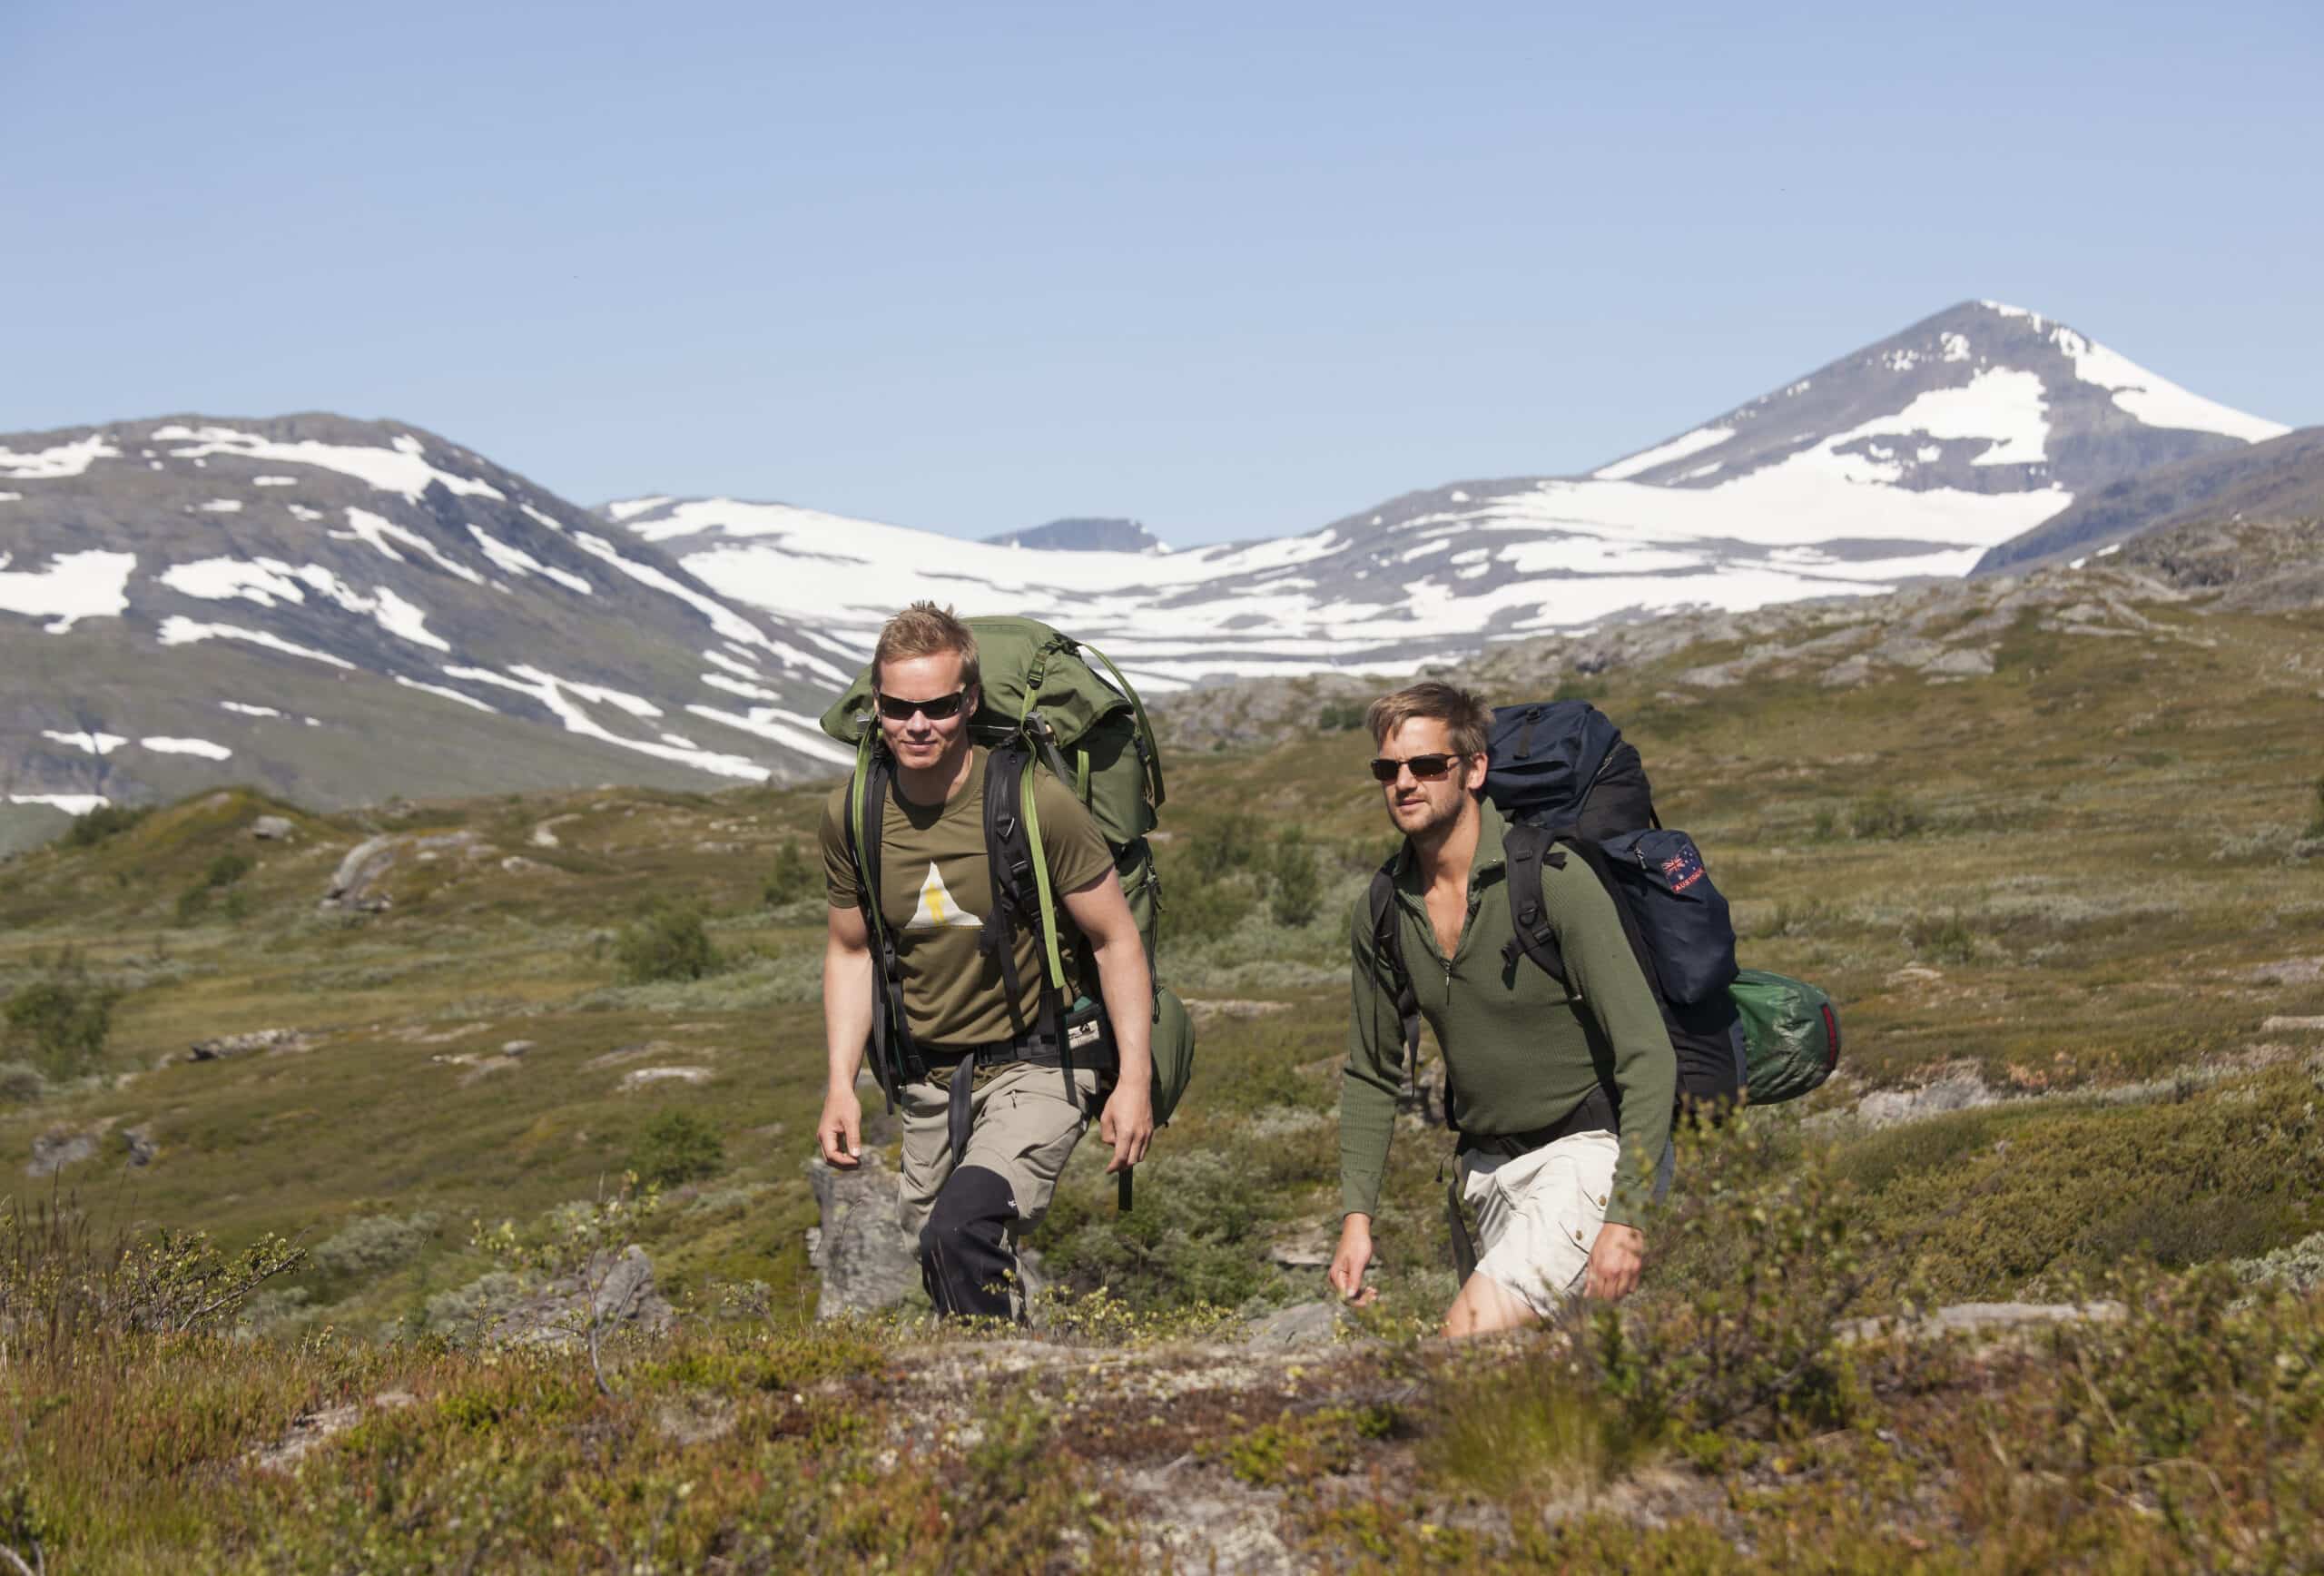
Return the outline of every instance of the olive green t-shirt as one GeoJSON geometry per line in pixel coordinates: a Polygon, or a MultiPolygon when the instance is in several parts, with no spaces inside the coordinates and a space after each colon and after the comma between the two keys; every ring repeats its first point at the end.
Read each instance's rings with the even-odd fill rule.
{"type": "MultiPolygon", "coordinates": [[[[994,896],[984,839],[984,785],[989,751],[979,746],[966,784],[942,805],[919,805],[893,791],[882,810],[881,916],[896,945],[909,1029],[917,1043],[937,1047],[984,1045],[1016,1037],[1000,964],[980,955],[978,941],[994,896]]],[[[1059,899],[1095,882],[1113,868],[1113,856],[1101,831],[1070,790],[1047,771],[1034,771],[1033,790],[1053,894],[1059,899]]],[[[832,907],[858,907],[861,890],[848,845],[848,784],[828,799],[820,831],[829,901],[832,907]]],[[[1015,930],[1015,959],[1022,1023],[1037,1022],[1043,951],[1029,927],[1015,930]]]]}

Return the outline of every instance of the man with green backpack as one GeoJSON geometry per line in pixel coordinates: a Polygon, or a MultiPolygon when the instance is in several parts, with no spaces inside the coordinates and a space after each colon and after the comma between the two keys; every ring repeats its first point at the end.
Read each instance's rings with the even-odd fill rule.
{"type": "MultiPolygon", "coordinates": [[[[1151,1048],[1164,1011],[1151,980],[1148,943],[1117,866],[1130,862],[1085,803],[1096,748],[1101,773],[1115,764],[1092,724],[1069,761],[1039,701],[1066,717],[1055,682],[1079,648],[1027,620],[978,621],[1039,630],[1048,642],[1010,640],[1011,727],[987,744],[971,726],[996,717],[974,631],[948,609],[920,602],[883,627],[868,674],[823,720],[826,729],[860,745],[858,771],[827,803],[821,832],[830,909],[823,985],[829,1084],[817,1138],[823,1160],[843,1169],[860,1164],[862,1116],[855,1081],[868,1046],[880,1086],[903,1118],[900,1218],[919,1241],[924,1282],[934,1306],[947,1315],[1006,1317],[1019,1312],[1015,1237],[1046,1211],[1063,1167],[1092,1115],[1113,1152],[1108,1171],[1126,1175],[1147,1153],[1157,1113],[1151,1048]]],[[[1174,1037],[1169,1099],[1181,1087],[1192,1041],[1174,1037]]],[[[1095,707],[1101,721],[1121,698],[1106,689],[1095,707]]],[[[1184,1011],[1171,997],[1167,1029],[1183,1030],[1184,1011]]],[[[1151,873],[1142,834],[1130,840],[1151,873]]]]}

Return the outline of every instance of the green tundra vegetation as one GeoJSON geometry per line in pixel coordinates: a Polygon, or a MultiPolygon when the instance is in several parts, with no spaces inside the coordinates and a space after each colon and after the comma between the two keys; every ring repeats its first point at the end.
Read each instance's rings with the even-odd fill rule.
{"type": "Polygon", "coordinates": [[[1542,1332],[1454,1349],[1424,1336],[1453,1288],[1436,1179],[1445,1136],[1406,1118],[1378,1224],[1382,1296],[1332,1345],[1282,1348],[1242,1339],[1272,1311],[1319,1299],[1334,1207],[1348,907],[1389,845],[1360,725],[1311,704],[1289,738],[1174,757],[1163,839],[1163,971],[1198,1013],[1199,1071],[1120,1217],[1096,1144],[1085,1144],[1034,1243],[1051,1288],[1036,1337],[997,1344],[898,1314],[816,1322],[808,1162],[821,1086],[822,894],[808,859],[823,789],[545,793],[323,813],[240,789],[82,823],[0,872],[0,1549],[55,1570],[776,1570],[855,1561],[877,1569],[1560,1568],[1921,1570],[2309,1568],[2324,1528],[2324,847],[2318,846],[2324,616],[2155,607],[2155,638],[2080,638],[2023,622],[1984,678],[1828,688],[1786,679],[1692,693],[1674,675],[1737,655],[1708,646],[1608,675],[1592,694],[1645,753],[1665,822],[1694,832],[1736,910],[1747,962],[1822,982],[1846,1014],[1844,1074],[1809,1098],[1689,1139],[1640,1295],[1542,1332]],[[640,1246],[676,1316],[659,1331],[594,1316],[611,1250],[640,1246]],[[1961,1333],[1927,1321],[1936,1306],[2011,1300],[2090,1305],[2094,1317],[1961,1333]],[[410,834],[363,905],[318,906],[346,852],[379,833],[410,834]],[[526,1294],[565,1310],[565,1338],[497,1341],[480,1313],[526,1294]]]}

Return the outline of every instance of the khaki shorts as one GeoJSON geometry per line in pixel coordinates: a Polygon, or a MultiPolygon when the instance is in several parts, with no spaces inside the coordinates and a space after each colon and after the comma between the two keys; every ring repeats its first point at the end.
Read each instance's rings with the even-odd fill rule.
{"type": "MultiPolygon", "coordinates": [[[[1022,1063],[1007,1068],[973,1090],[971,1135],[960,1164],[991,1170],[1009,1181],[1019,1226],[1038,1221],[1051,1203],[1058,1178],[1088,1122],[1081,1110],[1095,1096],[1097,1073],[1076,1070],[1083,1104],[1068,1099],[1061,1069],[1022,1063]]],[[[950,1089],[930,1082],[905,1084],[899,1103],[903,1128],[898,1222],[915,1239],[927,1220],[936,1196],[955,1169],[949,1139],[950,1089]]]]}
{"type": "Polygon", "coordinates": [[[1478,1223],[1478,1269],[1542,1317],[1581,1291],[1591,1248],[1601,1228],[1621,1149],[1614,1133],[1602,1129],[1573,1135],[1512,1158],[1472,1151],[1461,1160],[1462,1198],[1478,1223]]]}

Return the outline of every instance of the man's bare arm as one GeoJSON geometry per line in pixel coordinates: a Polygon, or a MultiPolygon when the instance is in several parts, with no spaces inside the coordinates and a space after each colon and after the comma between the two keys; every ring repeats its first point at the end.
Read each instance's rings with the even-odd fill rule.
{"type": "Polygon", "coordinates": [[[822,987],[828,1071],[827,1095],[818,1129],[818,1146],[826,1163],[850,1168],[857,1165],[861,1151],[862,1110],[855,1082],[872,1031],[875,969],[865,917],[858,907],[830,907],[822,987]]]}
{"type": "Polygon", "coordinates": [[[1062,898],[1068,914],[1091,948],[1119,1059],[1117,1088],[1100,1118],[1099,1135],[1114,1150],[1109,1173],[1135,1166],[1144,1156],[1153,1136],[1151,1050],[1152,985],[1142,940],[1116,872],[1108,869],[1100,878],[1062,898]]]}

